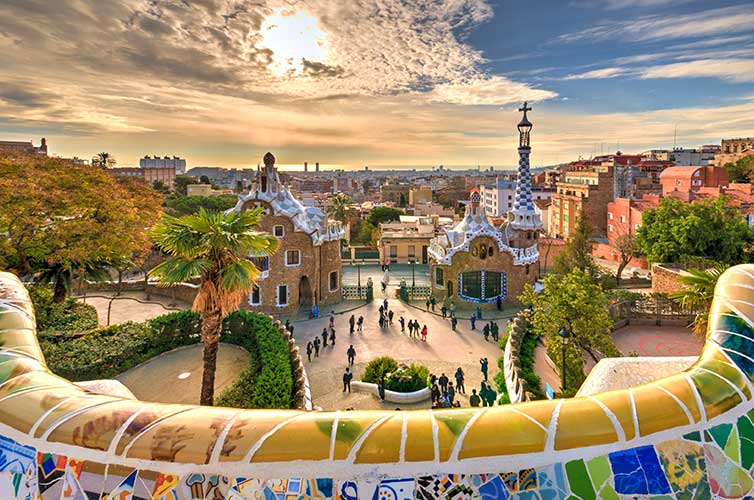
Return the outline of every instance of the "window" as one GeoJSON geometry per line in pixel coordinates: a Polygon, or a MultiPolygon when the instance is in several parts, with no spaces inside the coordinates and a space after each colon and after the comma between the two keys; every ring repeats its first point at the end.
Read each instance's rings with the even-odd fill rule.
{"type": "Polygon", "coordinates": [[[437,267],[436,269],[435,267],[435,283],[437,287],[441,287],[443,286],[444,278],[444,273],[442,268],[437,267]]]}
{"type": "Polygon", "coordinates": [[[613,226],[612,224],[608,224],[608,230],[609,232],[613,232],[613,226]]]}
{"type": "Polygon", "coordinates": [[[700,186],[702,185],[702,181],[700,180],[692,180],[691,184],[694,186],[700,186]]]}
{"type": "Polygon", "coordinates": [[[525,270],[526,275],[529,275],[530,270],[530,266],[531,265],[527,264],[525,270]]]}
{"type": "Polygon", "coordinates": [[[623,215],[620,216],[620,221],[621,223],[625,223],[625,216],[623,215]]]}
{"type": "Polygon", "coordinates": [[[277,306],[288,306],[288,289],[287,285],[278,285],[277,292],[277,306]]]}
{"type": "Polygon", "coordinates": [[[390,257],[393,258],[397,258],[397,246],[393,245],[394,246],[390,246],[390,257]]]}
{"type": "Polygon", "coordinates": [[[613,220],[613,216],[612,212],[608,212],[608,218],[609,220],[613,220]]]}
{"type": "Polygon", "coordinates": [[[249,304],[253,306],[260,305],[261,303],[261,292],[259,287],[258,286],[254,286],[250,295],[249,300],[249,304]]]}
{"type": "Polygon", "coordinates": [[[286,266],[299,266],[301,263],[301,256],[299,250],[287,250],[286,253],[286,266]]]}
{"type": "Polygon", "coordinates": [[[254,257],[249,260],[256,266],[259,271],[263,273],[269,270],[269,257],[254,257]]]}
{"type": "Polygon", "coordinates": [[[415,257],[415,246],[413,245],[409,245],[408,248],[408,257],[412,258],[415,257]]]}
{"type": "Polygon", "coordinates": [[[568,222],[569,218],[568,220],[568,214],[564,214],[563,216],[563,220],[564,222],[568,222]]]}
{"type": "Polygon", "coordinates": [[[487,246],[483,244],[479,247],[479,255],[480,259],[485,259],[487,255],[487,246]]]}
{"type": "Polygon", "coordinates": [[[329,291],[331,292],[336,291],[339,287],[338,273],[337,271],[333,271],[329,273],[329,291]]]}
{"type": "Polygon", "coordinates": [[[284,237],[285,233],[285,229],[283,225],[275,225],[273,228],[273,235],[278,238],[280,238],[284,237]]]}

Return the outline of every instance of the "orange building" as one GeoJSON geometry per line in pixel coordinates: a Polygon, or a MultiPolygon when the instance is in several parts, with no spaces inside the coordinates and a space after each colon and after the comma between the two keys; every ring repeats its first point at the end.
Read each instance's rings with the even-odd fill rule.
{"type": "Polygon", "coordinates": [[[703,187],[712,188],[728,185],[728,176],[725,168],[714,166],[679,166],[667,168],[660,174],[660,182],[662,186],[662,196],[671,196],[674,192],[687,193],[698,191],[703,187]]]}

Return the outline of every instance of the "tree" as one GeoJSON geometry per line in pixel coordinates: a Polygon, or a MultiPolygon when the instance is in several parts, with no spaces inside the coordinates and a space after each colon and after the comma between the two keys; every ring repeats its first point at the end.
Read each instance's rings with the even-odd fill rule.
{"type": "Polygon", "coordinates": [[[619,287],[621,280],[623,271],[631,260],[631,259],[640,255],[640,251],[638,245],[637,245],[635,236],[631,234],[622,234],[615,239],[615,247],[619,253],[619,265],[616,274],[616,283],[619,287]]]}
{"type": "Polygon", "coordinates": [[[726,163],[723,167],[728,173],[729,182],[740,182],[745,183],[754,181],[754,156],[750,155],[741,158],[735,162],[726,163]]]}
{"type": "Polygon", "coordinates": [[[592,236],[594,231],[585,213],[582,216],[578,218],[576,227],[574,232],[569,239],[565,249],[556,258],[554,264],[554,270],[557,275],[564,275],[570,273],[572,270],[577,269],[588,274],[592,279],[596,279],[599,273],[599,269],[595,262],[592,252],[592,236]]]}
{"type": "Polygon", "coordinates": [[[219,195],[217,196],[179,196],[169,197],[165,202],[166,212],[170,215],[176,217],[193,214],[198,212],[200,208],[210,211],[224,211],[234,207],[238,200],[237,195],[219,195]]]}
{"type": "Polygon", "coordinates": [[[601,286],[595,282],[589,274],[575,268],[572,272],[561,276],[548,274],[544,279],[544,289],[537,293],[528,283],[519,299],[523,304],[531,304],[530,321],[534,332],[545,337],[548,354],[560,367],[562,363],[561,339],[558,334],[561,327],[566,327],[571,334],[566,353],[566,363],[568,379],[574,387],[580,386],[584,379],[583,370],[584,363],[582,351],[586,351],[595,361],[599,360],[596,351],[607,356],[621,356],[610,335],[613,323],[607,311],[608,298],[601,286]]]}
{"type": "Polygon", "coordinates": [[[191,176],[185,175],[176,175],[174,182],[174,189],[176,194],[182,196],[187,196],[187,185],[192,184],[198,184],[199,182],[196,178],[191,176]]]}
{"type": "Polygon", "coordinates": [[[644,212],[642,218],[642,225],[637,232],[636,238],[639,248],[647,257],[650,262],[678,263],[687,257],[698,257],[733,265],[739,263],[751,261],[751,254],[746,251],[754,240],[754,233],[740,213],[735,207],[729,205],[725,196],[713,198],[687,204],[674,198],[663,198],[658,207],[644,212]]]}
{"type": "Polygon", "coordinates": [[[204,175],[202,175],[199,180],[201,184],[212,184],[208,176],[204,175]]]}
{"type": "Polygon", "coordinates": [[[110,153],[104,152],[99,152],[92,160],[92,166],[103,168],[112,168],[117,164],[116,160],[110,153]]]}
{"type": "Polygon", "coordinates": [[[330,200],[331,204],[327,208],[327,212],[330,217],[345,224],[347,223],[349,215],[353,212],[350,206],[352,202],[351,198],[347,195],[343,193],[338,193],[330,200]]]}
{"type": "Polygon", "coordinates": [[[65,160],[38,155],[14,157],[0,156],[0,229],[4,266],[20,275],[48,280],[54,283],[56,302],[62,302],[69,291],[71,282],[78,277],[91,278],[102,276],[101,269],[124,259],[133,259],[150,248],[148,230],[160,216],[161,196],[141,180],[117,175],[112,171],[75,164],[65,160]]]}
{"type": "Polygon", "coordinates": [[[694,312],[695,316],[692,326],[695,334],[700,335],[704,335],[707,329],[709,315],[709,311],[711,306],[715,287],[720,276],[724,273],[728,266],[719,264],[714,267],[705,270],[695,269],[688,269],[689,274],[678,277],[678,281],[687,287],[684,289],[670,294],[670,298],[675,301],[682,307],[690,311],[694,312]]]}
{"type": "Polygon", "coordinates": [[[396,208],[381,206],[372,209],[367,220],[373,227],[378,227],[380,223],[395,221],[399,219],[400,215],[405,215],[404,211],[396,208]]]}
{"type": "Polygon", "coordinates": [[[214,386],[217,352],[223,319],[231,312],[239,307],[242,296],[248,294],[254,286],[260,273],[256,267],[247,257],[258,257],[269,256],[277,250],[278,240],[268,233],[260,232],[255,229],[263,218],[263,208],[239,212],[222,213],[201,209],[197,214],[176,218],[165,215],[162,221],[152,232],[155,243],[171,258],[153,268],[149,273],[165,285],[186,282],[195,277],[199,277],[199,289],[192,308],[199,313],[201,318],[201,336],[204,343],[203,356],[203,372],[200,405],[212,405],[214,398],[214,386]]]}
{"type": "Polygon", "coordinates": [[[364,243],[368,243],[372,240],[372,235],[377,229],[372,224],[367,221],[362,221],[359,227],[358,241],[364,243]]]}
{"type": "Polygon", "coordinates": [[[163,182],[159,180],[155,180],[152,184],[152,188],[159,192],[163,194],[168,194],[170,191],[167,185],[163,182]]]}

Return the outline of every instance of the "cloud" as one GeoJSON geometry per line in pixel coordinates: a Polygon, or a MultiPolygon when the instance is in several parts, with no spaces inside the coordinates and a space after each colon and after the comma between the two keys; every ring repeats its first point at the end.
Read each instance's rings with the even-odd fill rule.
{"type": "Polygon", "coordinates": [[[563,34],[556,38],[556,42],[563,43],[572,43],[588,41],[596,41],[620,38],[635,41],[652,41],[691,38],[701,38],[706,36],[723,35],[752,31],[754,24],[754,7],[749,3],[735,6],[706,10],[688,14],[674,16],[670,18],[666,15],[645,16],[630,20],[622,21],[606,21],[580,31],[563,34]]]}
{"type": "Polygon", "coordinates": [[[734,82],[754,82],[754,59],[703,59],[699,60],[649,67],[640,71],[640,77],[645,79],[654,78],[691,78],[706,77],[717,78],[734,82]]]}
{"type": "Polygon", "coordinates": [[[547,90],[539,89],[523,83],[515,82],[500,76],[480,77],[462,81],[437,85],[430,91],[423,94],[424,98],[431,102],[441,102],[466,105],[502,105],[527,101],[533,102],[545,100],[557,97],[557,93],[547,90]]]}
{"type": "Polygon", "coordinates": [[[626,74],[626,69],[618,67],[610,67],[589,71],[584,73],[568,75],[562,79],[567,80],[596,79],[612,78],[626,74]]]}
{"type": "Polygon", "coordinates": [[[575,7],[588,8],[597,8],[601,7],[607,10],[615,10],[627,8],[647,8],[664,7],[681,4],[688,3],[694,0],[584,0],[574,2],[575,7]]]}
{"type": "Polygon", "coordinates": [[[344,75],[345,71],[341,66],[332,66],[316,61],[310,61],[302,57],[303,72],[307,75],[315,78],[322,77],[338,77],[344,75]]]}

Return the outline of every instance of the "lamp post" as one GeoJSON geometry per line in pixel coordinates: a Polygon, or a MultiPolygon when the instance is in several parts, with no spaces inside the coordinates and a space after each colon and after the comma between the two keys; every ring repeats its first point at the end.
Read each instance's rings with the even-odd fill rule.
{"type": "Polygon", "coordinates": [[[415,288],[415,268],[416,260],[415,258],[411,260],[412,270],[412,288],[415,288]]]}
{"type": "Polygon", "coordinates": [[[359,262],[356,262],[357,272],[357,291],[360,298],[361,290],[360,271],[360,266],[359,262]]]}
{"type": "Polygon", "coordinates": [[[562,351],[562,375],[561,394],[566,388],[566,354],[567,342],[571,335],[568,329],[564,326],[558,331],[558,335],[561,337],[562,351]]]}

